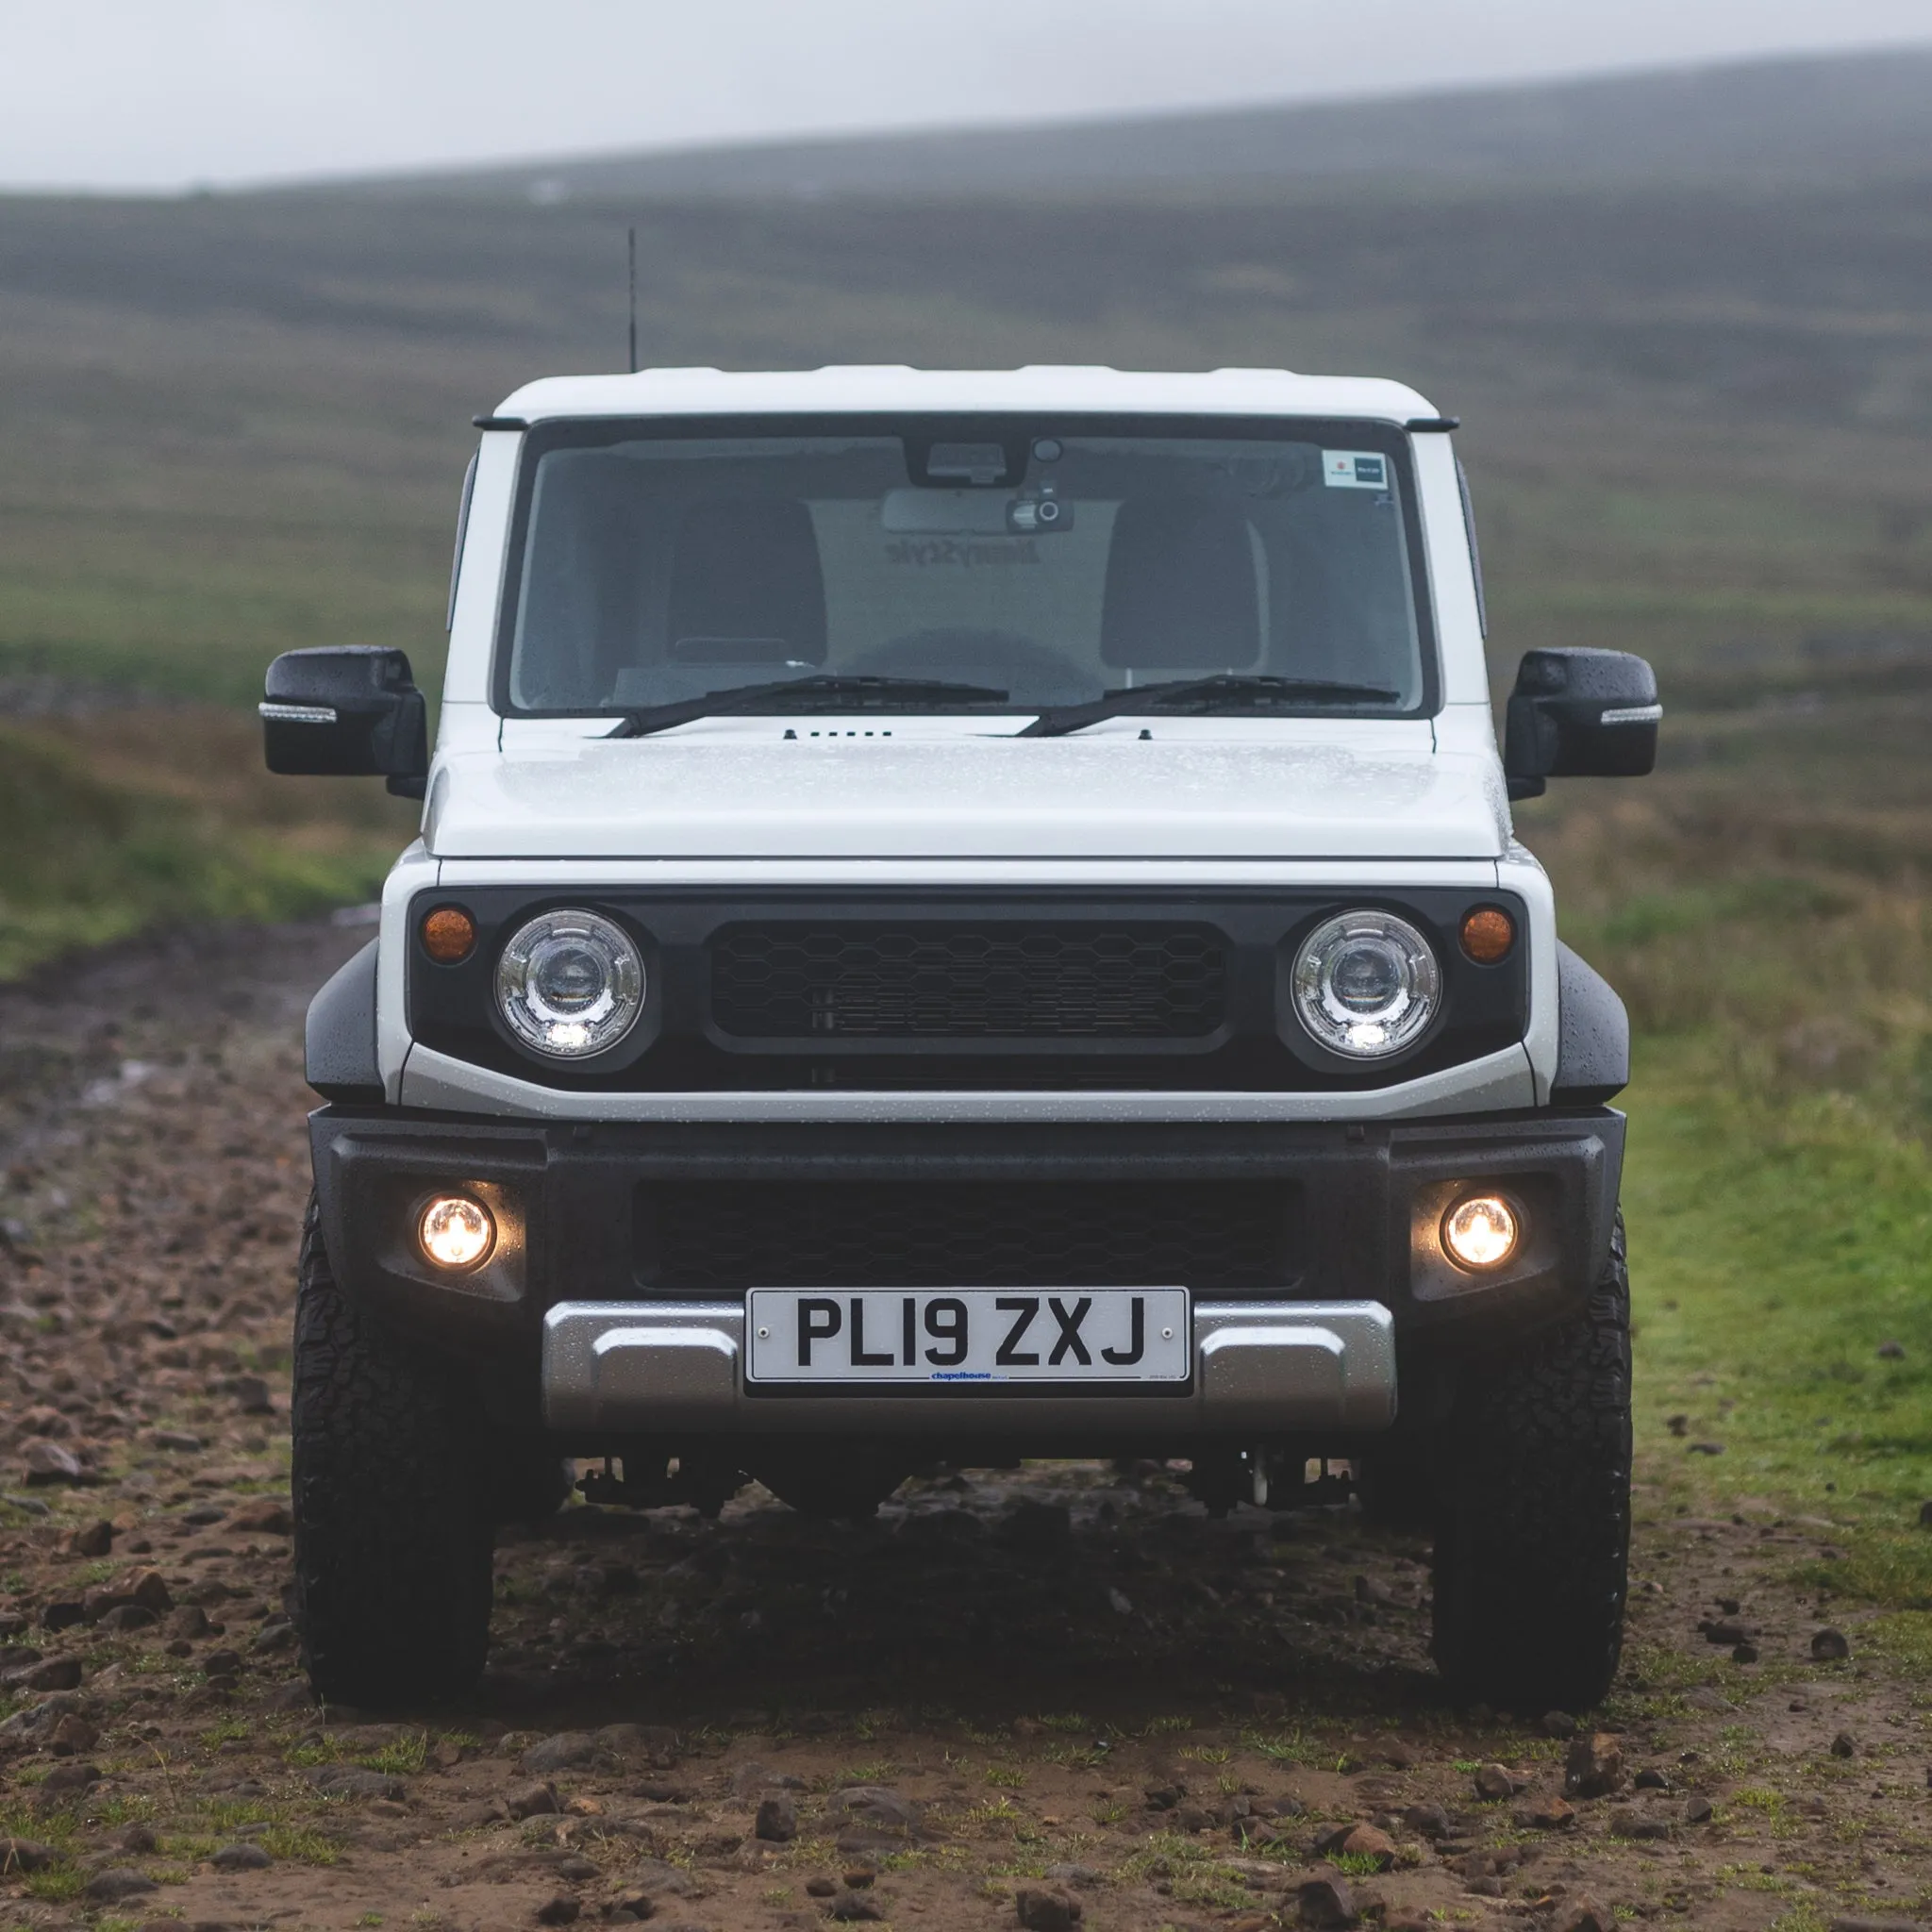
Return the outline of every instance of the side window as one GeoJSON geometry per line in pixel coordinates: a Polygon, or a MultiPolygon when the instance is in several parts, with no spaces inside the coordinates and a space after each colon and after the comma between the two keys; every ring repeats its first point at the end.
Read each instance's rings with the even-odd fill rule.
{"type": "Polygon", "coordinates": [[[445,626],[446,633],[452,629],[468,522],[479,455],[473,453],[466,470],[461,491],[458,523],[451,569],[445,626]]]}
{"type": "Polygon", "coordinates": [[[1470,489],[1465,469],[1457,457],[1457,470],[1467,543],[1473,573],[1481,635],[1486,640],[1489,634],[1483,575],[1470,489]]]}

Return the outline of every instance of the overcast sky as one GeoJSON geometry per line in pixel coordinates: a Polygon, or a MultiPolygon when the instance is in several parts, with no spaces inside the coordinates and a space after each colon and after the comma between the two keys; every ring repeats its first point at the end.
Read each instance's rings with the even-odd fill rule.
{"type": "Polygon", "coordinates": [[[1118,111],[1323,96],[1932,40],[1926,0],[0,0],[0,185],[161,189],[819,132],[1083,116],[1118,111]]]}

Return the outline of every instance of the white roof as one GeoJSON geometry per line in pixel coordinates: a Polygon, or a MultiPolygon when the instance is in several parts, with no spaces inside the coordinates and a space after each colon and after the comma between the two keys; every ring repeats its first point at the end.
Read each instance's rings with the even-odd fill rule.
{"type": "Polygon", "coordinates": [[[926,371],[905,365],[861,365],[791,372],[725,372],[711,368],[652,369],[633,374],[543,378],[520,387],[500,405],[498,417],[527,422],[581,417],[885,412],[1035,412],[1336,417],[1400,422],[1437,413],[1426,398],[1404,384],[1377,378],[1310,376],[1279,370],[1224,369],[1203,373],[1142,373],[1095,366],[1030,366],[1006,371],[926,371]]]}

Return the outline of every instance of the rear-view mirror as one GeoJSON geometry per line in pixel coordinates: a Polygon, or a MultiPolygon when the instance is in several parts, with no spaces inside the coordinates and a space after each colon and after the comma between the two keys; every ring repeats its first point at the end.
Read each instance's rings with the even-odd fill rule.
{"type": "Polygon", "coordinates": [[[1550,776],[1641,776],[1654,769],[1662,710],[1653,668],[1641,656],[1605,649],[1573,647],[1532,650],[1524,656],[1507,710],[1504,760],[1510,799],[1541,796],[1550,776]]]}
{"type": "Polygon", "coordinates": [[[422,798],[428,768],[425,702],[413,683],[408,657],[399,650],[369,645],[298,650],[276,657],[266,675],[264,699],[259,706],[268,770],[279,774],[315,775],[386,775],[392,794],[422,798]]]}

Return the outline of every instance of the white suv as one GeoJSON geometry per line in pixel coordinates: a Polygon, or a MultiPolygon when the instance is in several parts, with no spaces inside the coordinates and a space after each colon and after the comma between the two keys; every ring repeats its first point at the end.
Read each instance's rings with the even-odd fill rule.
{"type": "Polygon", "coordinates": [[[939,373],[891,367],[762,375],[684,370],[533,382],[489,418],[465,488],[437,743],[398,650],[292,652],[270,668],[262,714],[275,771],[384,774],[425,815],[386,885],[378,940],[318,994],[308,1025],[316,1193],[302,1258],[293,1413],[300,1624],[317,1690],[362,1707],[461,1685],[485,1659],[493,1524],[560,1505],[574,1458],[594,1501],[715,1509],[753,1477],[802,1510],[866,1515],[914,1470],[1060,1455],[1169,1458],[1209,1508],[1331,1501],[1354,1481],[1369,1508],[1434,1525],[1436,1655],[1457,1694],[1520,1709],[1593,1703],[1618,1658],[1628,1521],[1628,1304],[1617,1206],[1628,1037],[1616,995],[1557,940],[1549,880],[1512,835],[1508,805],[1557,774],[1647,772],[1661,716],[1648,666],[1610,651],[1535,650],[1523,662],[1500,758],[1491,724],[1476,554],[1448,421],[1402,385],[1259,371],[939,373]]]}

